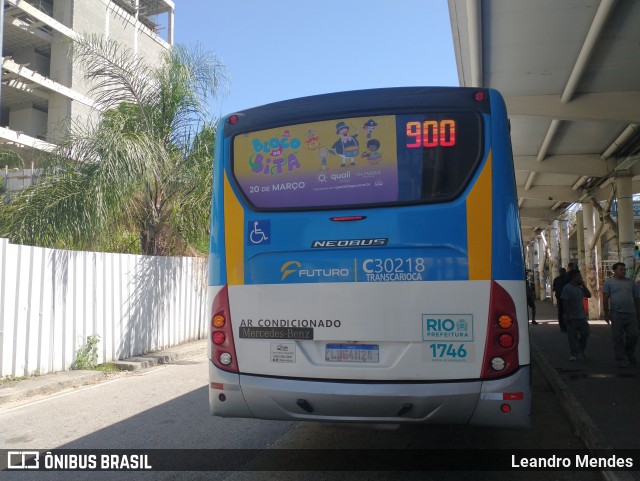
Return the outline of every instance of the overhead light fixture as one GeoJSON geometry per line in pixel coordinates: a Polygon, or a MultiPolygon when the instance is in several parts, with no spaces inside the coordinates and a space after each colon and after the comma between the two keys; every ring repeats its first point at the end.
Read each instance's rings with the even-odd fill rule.
{"type": "Polygon", "coordinates": [[[581,203],[582,203],[591,198],[592,197],[591,193],[587,192],[580,197],[578,201],[581,203]]]}
{"type": "Polygon", "coordinates": [[[633,157],[628,157],[615,167],[615,171],[629,170],[636,162],[640,161],[640,156],[637,156],[633,157]]]}
{"type": "Polygon", "coordinates": [[[609,147],[601,156],[601,160],[606,160],[622,145],[632,136],[638,127],[638,124],[630,124],[623,132],[609,147]]]}
{"type": "Polygon", "coordinates": [[[582,186],[589,178],[588,176],[583,176],[572,186],[572,190],[576,190],[582,186]]]}

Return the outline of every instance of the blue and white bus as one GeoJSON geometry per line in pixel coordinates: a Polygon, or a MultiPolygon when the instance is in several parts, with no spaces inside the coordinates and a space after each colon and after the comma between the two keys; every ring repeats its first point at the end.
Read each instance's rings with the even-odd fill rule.
{"type": "Polygon", "coordinates": [[[380,89],[335,93],[285,101],[237,112],[221,119],[216,134],[209,273],[210,347],[210,411],[217,416],[291,420],[386,423],[450,423],[520,428],[530,426],[530,359],[522,245],[507,114],[501,94],[491,89],[421,87],[380,89]]]}

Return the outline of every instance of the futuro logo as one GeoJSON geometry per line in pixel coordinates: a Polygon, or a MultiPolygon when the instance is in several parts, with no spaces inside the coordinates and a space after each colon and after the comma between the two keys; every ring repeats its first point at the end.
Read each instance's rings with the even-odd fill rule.
{"type": "Polygon", "coordinates": [[[300,267],[301,267],[301,263],[297,261],[289,261],[284,264],[283,265],[280,270],[283,274],[281,280],[285,280],[290,274],[297,272],[300,267]]]}

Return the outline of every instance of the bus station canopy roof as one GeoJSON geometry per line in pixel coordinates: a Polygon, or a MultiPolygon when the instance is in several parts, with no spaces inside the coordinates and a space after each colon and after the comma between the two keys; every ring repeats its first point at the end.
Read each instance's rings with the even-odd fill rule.
{"type": "Polygon", "coordinates": [[[633,193],[640,191],[640,77],[640,2],[628,0],[448,0],[460,86],[495,88],[503,94],[509,112],[523,239],[526,243],[564,213],[572,203],[609,199],[617,176],[634,175],[633,193]]]}

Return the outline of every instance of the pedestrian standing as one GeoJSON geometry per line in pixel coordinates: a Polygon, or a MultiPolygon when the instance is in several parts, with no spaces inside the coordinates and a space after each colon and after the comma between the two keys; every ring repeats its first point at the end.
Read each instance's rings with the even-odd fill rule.
{"type": "Polygon", "coordinates": [[[531,308],[531,323],[536,326],[538,323],[535,318],[536,318],[535,294],[535,291],[528,278],[526,280],[526,292],[527,302],[528,308],[531,308]]]}
{"type": "Polygon", "coordinates": [[[638,315],[640,311],[640,290],[633,280],[626,278],[626,265],[620,262],[612,266],[614,276],[606,280],[603,287],[603,300],[605,321],[611,324],[613,346],[615,359],[619,367],[627,367],[627,359],[632,364],[636,365],[635,348],[638,338],[638,315]]]}
{"type": "Polygon", "coordinates": [[[568,272],[569,283],[564,286],[561,295],[561,299],[564,304],[563,309],[566,328],[570,351],[569,361],[576,361],[579,354],[585,357],[585,353],[590,330],[583,304],[583,298],[591,298],[591,293],[584,284],[581,274],[578,270],[573,270],[568,272]]]}
{"type": "Polygon", "coordinates": [[[558,321],[561,332],[566,333],[566,329],[563,312],[563,303],[560,298],[562,291],[564,287],[568,282],[568,277],[567,272],[565,268],[560,268],[560,275],[556,277],[553,281],[552,287],[556,298],[558,315],[558,321]]]}

